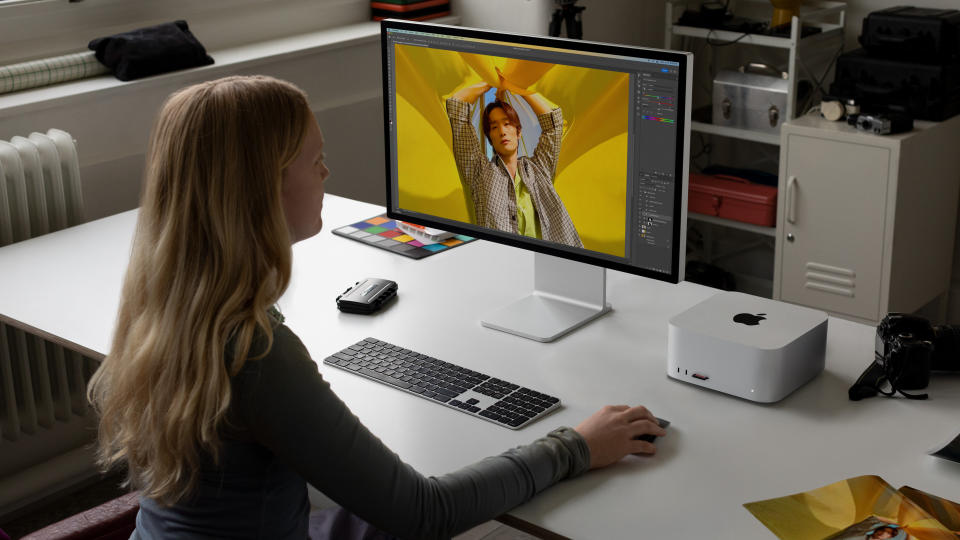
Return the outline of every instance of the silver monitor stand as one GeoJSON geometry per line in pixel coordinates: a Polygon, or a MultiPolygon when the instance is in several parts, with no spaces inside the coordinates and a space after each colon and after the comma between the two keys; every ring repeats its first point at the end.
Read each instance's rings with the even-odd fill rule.
{"type": "Polygon", "coordinates": [[[534,285],[532,293],[486,316],[481,322],[483,326],[542,342],[550,342],[612,310],[605,300],[606,284],[606,269],[591,265],[534,252],[534,285]]]}

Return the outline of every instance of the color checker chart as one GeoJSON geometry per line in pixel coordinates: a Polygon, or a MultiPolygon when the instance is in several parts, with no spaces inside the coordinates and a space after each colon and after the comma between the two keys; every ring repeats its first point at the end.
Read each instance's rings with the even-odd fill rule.
{"type": "Polygon", "coordinates": [[[474,241],[475,238],[463,235],[457,235],[438,243],[426,244],[405,233],[397,227],[397,222],[383,215],[379,215],[360,222],[332,230],[334,234],[365,243],[415,259],[420,259],[474,241]]]}

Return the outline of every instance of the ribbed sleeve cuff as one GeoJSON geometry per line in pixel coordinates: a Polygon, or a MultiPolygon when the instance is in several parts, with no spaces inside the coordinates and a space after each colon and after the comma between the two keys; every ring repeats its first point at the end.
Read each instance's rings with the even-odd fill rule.
{"type": "Polygon", "coordinates": [[[448,98],[446,101],[446,108],[448,117],[455,121],[464,122],[469,122],[469,110],[470,108],[468,104],[455,98],[448,98]]]}
{"type": "Polygon", "coordinates": [[[581,475],[589,470],[591,457],[589,448],[586,441],[582,435],[574,429],[569,427],[560,427],[550,432],[547,436],[559,440],[567,449],[570,453],[569,469],[566,478],[574,478],[581,475]]]}

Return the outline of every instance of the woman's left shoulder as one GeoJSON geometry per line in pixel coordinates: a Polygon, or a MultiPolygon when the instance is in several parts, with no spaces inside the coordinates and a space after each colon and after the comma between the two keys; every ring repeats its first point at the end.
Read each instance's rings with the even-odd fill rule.
{"type": "Polygon", "coordinates": [[[304,344],[300,339],[289,327],[282,323],[273,326],[273,344],[265,358],[277,357],[286,359],[293,358],[309,357],[304,344]]]}

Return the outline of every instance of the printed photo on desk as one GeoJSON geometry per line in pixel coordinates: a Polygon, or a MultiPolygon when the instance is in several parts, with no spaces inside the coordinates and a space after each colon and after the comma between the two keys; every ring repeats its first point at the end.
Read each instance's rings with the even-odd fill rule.
{"type": "Polygon", "coordinates": [[[623,72],[395,44],[398,205],[404,210],[621,257],[625,256],[627,172],[630,100],[630,76],[623,72]]]}
{"type": "Polygon", "coordinates": [[[475,238],[464,235],[455,235],[438,242],[432,242],[425,238],[416,238],[400,229],[398,222],[383,214],[349,225],[332,230],[334,234],[415,259],[420,259],[474,241],[475,238]]]}
{"type": "Polygon", "coordinates": [[[782,540],[878,540],[882,539],[901,540],[957,540],[960,536],[960,504],[905,486],[898,491],[878,476],[867,475],[851,478],[809,491],[778,498],[744,504],[745,508],[782,540]]]}

